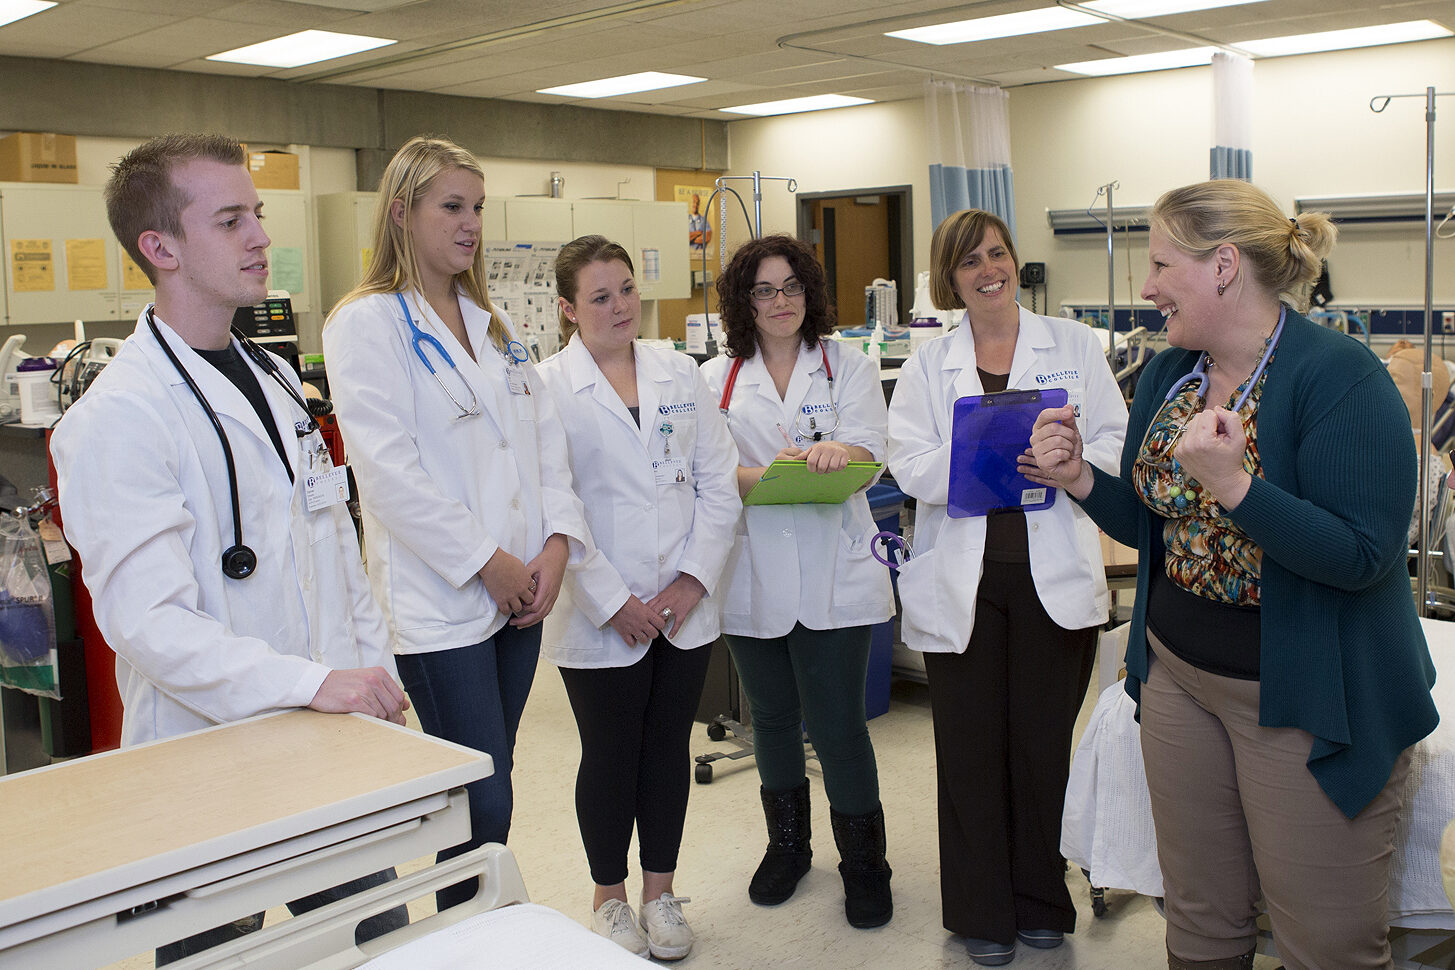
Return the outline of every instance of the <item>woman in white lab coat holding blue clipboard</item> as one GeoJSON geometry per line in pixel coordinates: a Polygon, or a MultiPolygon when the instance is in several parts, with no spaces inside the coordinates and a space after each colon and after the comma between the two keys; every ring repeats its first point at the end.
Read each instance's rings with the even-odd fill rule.
{"type": "MultiPolygon", "coordinates": [[[[388,165],[381,181],[372,259],[363,280],[331,313],[323,334],[331,391],[361,498],[371,587],[382,608],[401,677],[426,732],[491,754],[495,774],[469,785],[471,840],[440,853],[441,861],[488,841],[505,843],[512,814],[511,768],[515,735],[537,667],[542,620],[554,604],[568,560],[581,558],[588,537],[580,504],[571,490],[564,431],[547,394],[535,393],[539,379],[510,321],[489,300],[481,246],[484,185],[482,168],[470,153],[442,139],[419,137],[405,143],[388,165]]],[[[474,896],[473,879],[436,893],[441,910],[474,896]]]]}
{"type": "Polygon", "coordinates": [[[889,410],[889,468],[902,489],[917,500],[913,557],[899,573],[903,642],[924,653],[936,738],[943,918],[946,929],[966,937],[970,956],[982,966],[1009,963],[1017,940],[1039,948],[1055,947],[1075,925],[1075,911],[1065,885],[1059,835],[1072,729],[1092,672],[1097,626],[1106,621],[1109,605],[1097,528],[1074,503],[1059,495],[1047,509],[953,518],[948,515],[952,418],[956,399],[1008,389],[1065,388],[1085,441],[1085,457],[1111,471],[1117,467],[1127,420],[1126,406],[1095,335],[1081,323],[1031,314],[1017,304],[1018,262],[1006,225],[991,213],[963,209],[937,227],[932,242],[932,294],[938,307],[967,309],[959,328],[922,346],[902,368],[889,410]]]}
{"type": "Polygon", "coordinates": [[[576,785],[577,816],[594,884],[593,928],[634,952],[664,960],[685,957],[694,942],[673,885],[691,783],[690,735],[718,626],[716,592],[741,507],[736,485],[737,450],[695,361],[684,354],[639,344],[641,300],[628,252],[600,235],[589,235],[563,245],[554,267],[566,347],[539,367],[544,389],[552,396],[567,432],[575,489],[583,501],[595,548],[568,570],[562,601],[547,622],[542,651],[560,670],[580,733],[581,758],[576,785]],[[637,831],[642,879],[640,926],[629,905],[625,884],[632,831],[637,831]]]}
{"type": "MultiPolygon", "coordinates": [[[[865,685],[872,625],[894,615],[888,572],[870,554],[875,526],[863,491],[842,503],[746,507],[724,583],[722,626],[749,702],[770,845],[749,886],[749,898],[763,906],[785,902],[811,865],[810,810],[801,731],[805,723],[822,766],[845,891],[845,917],[856,927],[880,926],[893,916],[876,762],[866,723],[865,685]]],[[[729,356],[716,358],[702,367],[740,452],[739,491],[745,496],[775,458],[803,459],[816,472],[840,471],[851,460],[883,461],[886,409],[878,370],[861,351],[825,338],[834,328],[822,270],[809,247],[786,235],[749,240],[739,248],[717,285],[729,356]]]]}

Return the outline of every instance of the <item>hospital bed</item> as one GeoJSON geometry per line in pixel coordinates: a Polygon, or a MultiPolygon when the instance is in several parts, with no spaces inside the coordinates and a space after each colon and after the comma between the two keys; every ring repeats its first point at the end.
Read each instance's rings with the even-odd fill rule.
{"type": "MultiPolygon", "coordinates": [[[[1063,817],[1061,852],[1069,861],[1087,871],[1093,887],[1129,890],[1152,897],[1162,897],[1163,889],[1133,703],[1120,682],[1105,686],[1074,756],[1063,817]]],[[[1444,892],[1439,854],[1442,832],[1455,815],[1455,631],[1455,623],[1425,619],[1422,623],[1438,675],[1433,694],[1443,719],[1434,733],[1415,746],[1391,874],[1390,899],[1391,942],[1397,968],[1448,967],[1455,949],[1455,912],[1444,892]]]]}
{"type": "Polygon", "coordinates": [[[465,784],[492,773],[489,755],[362,715],[331,715],[299,710],[265,716],[0,778],[0,817],[6,824],[0,847],[0,968],[100,966],[462,842],[470,834],[465,784]]]}

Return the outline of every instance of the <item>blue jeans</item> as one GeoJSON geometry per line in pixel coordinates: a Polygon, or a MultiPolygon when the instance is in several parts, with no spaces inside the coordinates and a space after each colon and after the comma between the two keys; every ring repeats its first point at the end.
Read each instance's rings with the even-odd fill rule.
{"type": "MultiPolygon", "coordinates": [[[[397,655],[395,664],[424,730],[429,734],[488,753],[494,761],[493,775],[467,785],[472,838],[438,854],[437,861],[445,861],[488,842],[506,843],[513,807],[511,776],[516,733],[531,688],[539,656],[541,625],[522,629],[506,625],[492,637],[474,645],[424,653],[397,655]]],[[[440,911],[474,897],[478,880],[471,879],[436,893],[440,911]]]]}

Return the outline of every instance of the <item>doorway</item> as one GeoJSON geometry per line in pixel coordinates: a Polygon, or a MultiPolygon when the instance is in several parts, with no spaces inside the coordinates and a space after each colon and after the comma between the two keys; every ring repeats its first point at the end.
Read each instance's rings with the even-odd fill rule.
{"type": "Polygon", "coordinates": [[[907,326],[914,294],[910,185],[821,193],[798,194],[798,236],[812,245],[825,270],[829,292],[836,308],[840,327],[864,327],[866,319],[864,289],[879,277],[897,282],[900,326],[907,326]]]}

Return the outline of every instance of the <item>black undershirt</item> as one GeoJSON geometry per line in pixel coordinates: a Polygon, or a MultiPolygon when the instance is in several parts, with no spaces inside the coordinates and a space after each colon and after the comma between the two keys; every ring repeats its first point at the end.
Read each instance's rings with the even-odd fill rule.
{"type": "Polygon", "coordinates": [[[627,409],[634,422],[640,427],[640,406],[627,407],[627,409]]]}
{"type": "MultiPolygon", "coordinates": [[[[1018,508],[987,513],[986,540],[984,559],[1004,563],[1026,563],[1030,562],[1026,518],[1024,512],[1018,508]]],[[[1009,374],[992,374],[977,366],[977,371],[985,393],[996,393],[1006,390],[1009,374]]]]}
{"type": "Polygon", "coordinates": [[[290,481],[295,479],[273,413],[257,376],[248,365],[234,343],[230,342],[223,350],[204,350],[193,348],[195,352],[230,380],[250,403],[270,437],[290,481]]]}
{"type": "MultiPolygon", "coordinates": [[[[1230,678],[1256,681],[1260,679],[1261,641],[1261,612],[1259,608],[1217,602],[1181,588],[1168,577],[1164,568],[1151,568],[1147,618],[1148,628],[1178,657],[1196,668],[1230,678]]],[[[1151,562],[1158,565],[1165,562],[1166,553],[1159,519],[1153,519],[1151,562]]]]}

